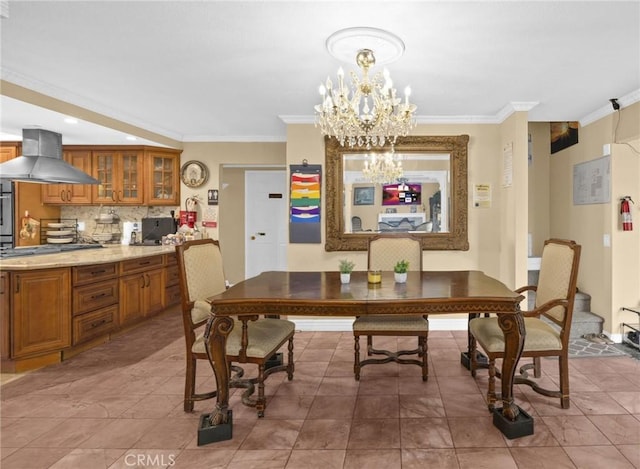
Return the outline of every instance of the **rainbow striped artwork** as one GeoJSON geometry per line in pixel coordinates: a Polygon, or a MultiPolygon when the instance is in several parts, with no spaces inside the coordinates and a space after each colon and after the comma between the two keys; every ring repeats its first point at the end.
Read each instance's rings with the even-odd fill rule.
{"type": "Polygon", "coordinates": [[[290,192],[290,216],[289,221],[290,243],[319,243],[321,235],[321,165],[291,165],[290,192]]]}

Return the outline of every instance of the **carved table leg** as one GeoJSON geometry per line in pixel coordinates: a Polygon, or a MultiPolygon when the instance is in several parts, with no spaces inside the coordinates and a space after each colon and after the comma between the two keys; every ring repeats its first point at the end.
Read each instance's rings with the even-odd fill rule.
{"type": "Polygon", "coordinates": [[[533,419],[515,404],[513,396],[513,386],[515,373],[523,348],[526,333],[522,314],[519,310],[516,314],[498,314],[498,321],[505,338],[505,354],[503,359],[501,375],[502,409],[495,409],[493,415],[493,423],[510,439],[533,434],[533,419]]]}
{"type": "Polygon", "coordinates": [[[198,446],[220,440],[227,440],[232,438],[232,413],[228,407],[229,401],[229,390],[230,364],[226,358],[226,340],[234,325],[233,319],[229,317],[212,315],[207,324],[205,332],[206,349],[209,361],[214,371],[217,388],[217,403],[212,413],[203,415],[200,420],[200,427],[198,431],[198,446]]]}

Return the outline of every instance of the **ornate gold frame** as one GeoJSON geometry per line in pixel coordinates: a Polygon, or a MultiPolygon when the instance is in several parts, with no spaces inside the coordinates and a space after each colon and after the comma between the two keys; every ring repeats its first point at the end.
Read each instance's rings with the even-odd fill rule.
{"type": "MultiPolygon", "coordinates": [[[[411,136],[398,138],[394,150],[404,153],[448,152],[451,156],[451,208],[450,231],[441,233],[411,234],[421,238],[422,250],[469,250],[467,221],[468,213],[467,160],[469,135],[459,135],[457,136],[411,136]]],[[[325,137],[326,204],[326,251],[367,251],[368,239],[378,233],[370,232],[346,233],[343,212],[343,153],[370,153],[371,150],[341,147],[335,138],[325,137]]],[[[390,147],[383,147],[379,151],[389,151],[390,147]]]]}

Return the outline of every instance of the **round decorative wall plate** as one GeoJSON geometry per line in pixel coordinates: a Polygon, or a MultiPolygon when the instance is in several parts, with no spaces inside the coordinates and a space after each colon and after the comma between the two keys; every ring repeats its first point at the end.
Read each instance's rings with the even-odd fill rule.
{"type": "Polygon", "coordinates": [[[181,168],[181,181],[187,186],[191,188],[196,188],[205,184],[209,175],[207,167],[201,162],[195,160],[191,160],[183,164],[181,168]]]}

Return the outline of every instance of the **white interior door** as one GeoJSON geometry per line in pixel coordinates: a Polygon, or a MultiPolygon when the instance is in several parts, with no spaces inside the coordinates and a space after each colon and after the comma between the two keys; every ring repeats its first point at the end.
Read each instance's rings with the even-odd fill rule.
{"type": "Polygon", "coordinates": [[[287,188],[286,171],[245,171],[245,278],[253,277],[265,271],[276,270],[287,270],[287,239],[288,235],[287,212],[287,188]]]}

